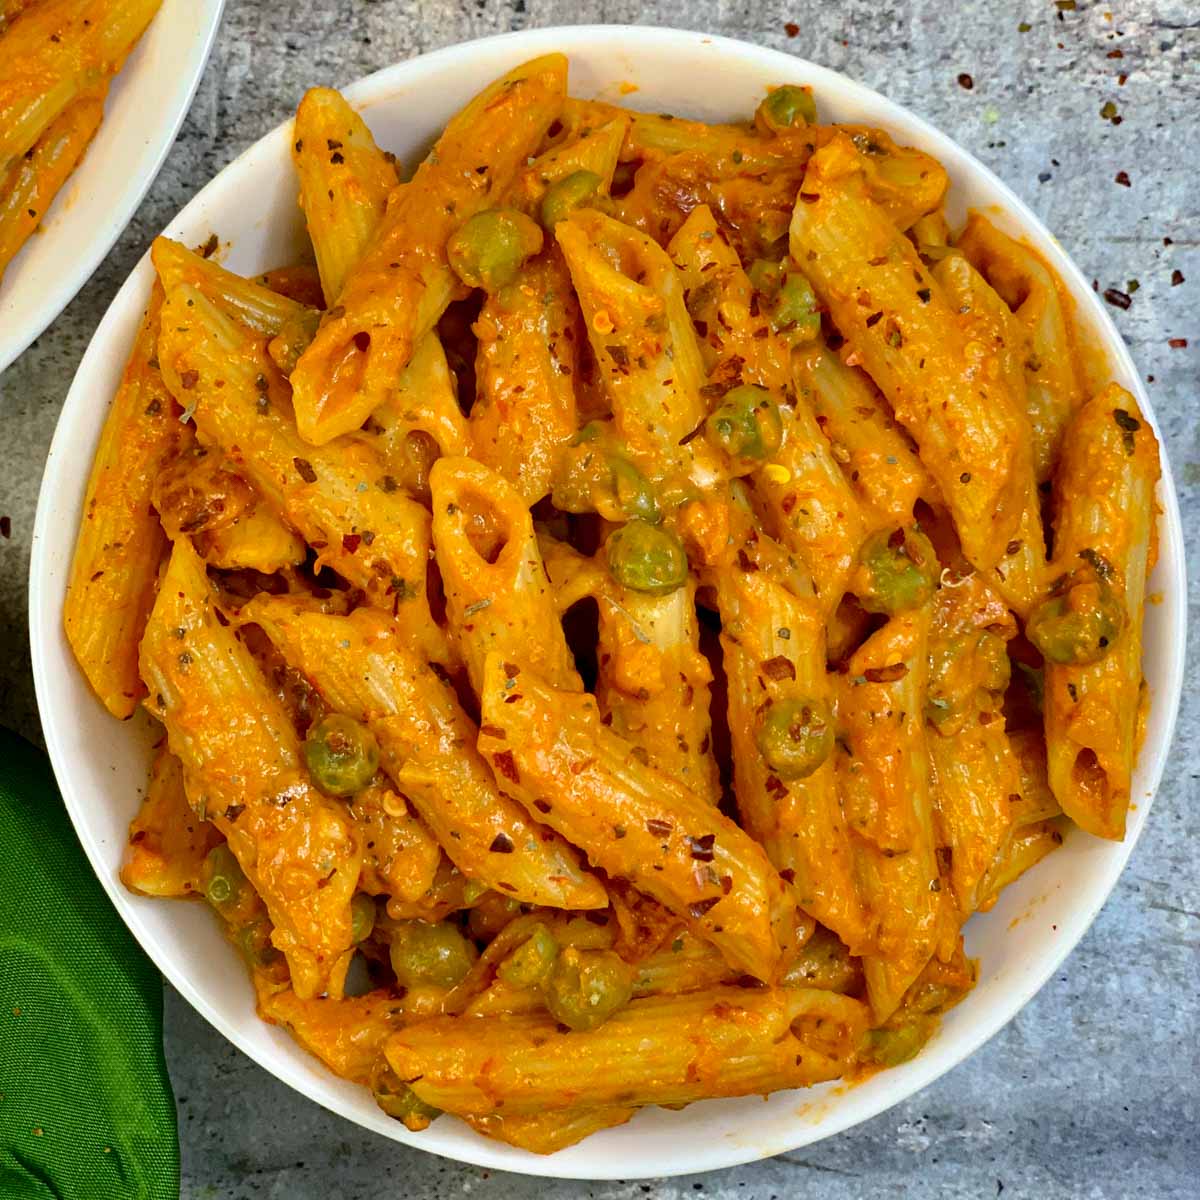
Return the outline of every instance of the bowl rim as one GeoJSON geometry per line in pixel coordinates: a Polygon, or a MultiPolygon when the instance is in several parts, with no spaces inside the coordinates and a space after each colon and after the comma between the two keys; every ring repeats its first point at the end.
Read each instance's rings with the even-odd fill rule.
{"type": "MultiPolygon", "coordinates": [[[[646,1170],[629,1163],[563,1161],[564,1153],[541,1157],[486,1140],[412,1134],[397,1122],[377,1123],[344,1110],[329,1090],[317,1095],[289,1062],[253,1050],[237,1028],[217,1012],[189,975],[161,962],[157,948],[80,816],[81,803],[53,708],[47,658],[51,639],[61,638],[62,589],[49,572],[51,507],[57,452],[69,443],[71,418],[81,407],[88,367],[102,354],[133,288],[146,292],[151,269],[147,253],[120,288],[96,330],[77,370],[55,433],[39,497],[30,566],[30,638],[37,699],[48,750],[65,803],[94,870],[131,931],[170,982],[206,1020],[266,1071],[335,1114],[400,1142],[462,1163],[544,1177],[603,1180],[666,1177],[741,1165],[824,1139],[878,1115],[924,1088],[971,1055],[1016,1016],[1059,967],[1090,926],[1116,884],[1139,837],[1169,757],[1182,689],[1183,655],[1165,656],[1163,685],[1154,696],[1161,735],[1142,749],[1145,791],[1124,842],[1110,844],[1105,885],[1065,924],[1005,1000],[952,1038],[942,1038],[906,1066],[894,1089],[884,1090],[864,1105],[841,1106],[812,1129],[797,1115],[786,1143],[764,1147],[752,1142],[721,1139],[646,1170]]],[[[491,47],[511,48],[514,61],[570,46],[567,54],[582,53],[599,39],[618,47],[634,39],[648,49],[710,46],[777,75],[780,80],[795,79],[885,108],[915,128],[917,145],[981,179],[1027,235],[1032,235],[1073,294],[1079,324],[1103,339],[1113,373],[1124,375],[1162,444],[1161,430],[1126,345],[1081,272],[1026,203],[974,156],[917,114],[843,74],[779,50],[717,35],[673,28],[618,25],[580,25],[518,31],[456,44],[382,68],[341,90],[360,109],[425,76],[491,47]]],[[[1163,608],[1174,619],[1165,634],[1170,644],[1185,646],[1187,589],[1181,519],[1169,459],[1163,446],[1161,456],[1160,568],[1164,569],[1163,608]]],[[[173,219],[171,226],[201,208],[209,194],[263,155],[272,155],[291,124],[290,117],[259,138],[205,185],[173,219]]]]}
{"type": "MultiPolygon", "coordinates": [[[[9,338],[0,336],[0,374],[12,364],[63,312],[91,278],[133,218],[175,144],[209,60],[226,0],[198,0],[200,28],[187,64],[184,87],[177,91],[174,104],[166,108],[167,117],[148,138],[145,130],[123,130],[121,136],[155,145],[152,155],[139,174],[130,178],[121,190],[116,205],[88,218],[94,222],[94,234],[87,240],[86,251],[78,255],[72,268],[48,283],[36,302],[25,310],[24,320],[15,321],[16,333],[9,338]]],[[[109,109],[127,71],[137,70],[146,37],[152,32],[153,24],[165,15],[161,8],[115,79],[105,106],[105,117],[96,136],[102,136],[109,109]]],[[[73,180],[69,177],[45,214],[47,221],[64,214],[59,206],[64,199],[71,200],[70,187],[73,180]]],[[[82,219],[86,207],[80,203],[78,219],[82,219]]],[[[42,237],[44,225],[40,225],[34,234],[42,237]]],[[[13,259],[14,263],[25,250],[24,245],[13,259]]],[[[52,227],[47,235],[55,236],[52,227]]]]}

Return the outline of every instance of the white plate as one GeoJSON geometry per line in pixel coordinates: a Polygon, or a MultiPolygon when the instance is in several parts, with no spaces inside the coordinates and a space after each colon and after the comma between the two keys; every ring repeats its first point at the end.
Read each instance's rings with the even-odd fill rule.
{"type": "MultiPolygon", "coordinates": [[[[118,726],[91,696],[60,630],[63,597],[89,464],[104,414],[96,399],[114,389],[153,276],[145,259],[117,295],[81,363],[50,452],[37,515],[31,571],[31,630],[34,671],[44,732],[64,797],[86,851],[123,918],[168,978],[215,1027],[276,1076],[333,1111],[393,1139],[482,1166],[562,1177],[627,1179],[711,1170],[769,1156],[827,1137],[896,1104],[958,1063],[1009,1021],[1050,976],[1089,926],[1115,883],[1138,837],[1166,760],[1181,687],[1185,589],[1180,521],[1169,465],[1163,458],[1161,549],[1150,591],[1163,595],[1147,612],[1145,666],[1152,693],[1151,715],[1135,782],[1135,802],[1125,843],[1110,844],[1074,832],[1062,849],[1008,890],[992,912],[969,923],[968,950],[982,959],[979,985],[944,1021],[939,1033],[914,1061],[853,1086],[836,1085],[760,1098],[703,1102],[683,1111],[645,1110],[626,1126],[602,1133],[546,1159],[484,1139],[449,1117],[414,1135],[381,1113],[364,1090],[335,1078],[284,1033],[257,1020],[246,973],[203,906],[140,899],[121,888],[117,875],[129,822],[144,784],[152,731],[148,719],[118,726]]],[[[951,173],[956,205],[999,205],[1009,228],[1026,236],[1057,269],[1074,295],[1079,321],[1110,359],[1112,375],[1132,391],[1153,423],[1148,401],[1128,353],[1090,287],[1025,205],[976,161],[933,128],[880,96],[838,74],[777,52],[700,34],[643,28],[575,27],[513,34],[454,47],[385,70],[348,89],[381,143],[409,160],[472,93],[518,62],[557,48],[570,55],[572,93],[616,99],[621,82],[638,86],[623,99],[644,109],[723,119],[750,113],[768,84],[790,81],[814,85],[823,117],[878,125],[936,155],[951,173]]],[[[190,203],[166,232],[188,244],[203,242],[214,231],[231,243],[227,264],[249,274],[292,259],[303,239],[289,154],[290,128],[282,125],[244,153],[190,203]]]]}
{"type": "Polygon", "coordinates": [[[110,87],[103,120],[82,161],[64,185],[39,228],[10,263],[0,284],[0,371],[7,367],[67,306],[106,255],[134,213],[161,166],[185,116],[207,60],[225,0],[166,0],[110,87]]]}

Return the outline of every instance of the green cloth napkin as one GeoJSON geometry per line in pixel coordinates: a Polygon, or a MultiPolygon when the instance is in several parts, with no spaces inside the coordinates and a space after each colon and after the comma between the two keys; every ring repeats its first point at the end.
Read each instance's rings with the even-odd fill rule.
{"type": "Polygon", "coordinates": [[[80,848],[44,757],[25,741],[0,728],[0,1198],[10,1200],[178,1200],[179,1160],[175,1105],[162,1051],[162,985],[160,976],[122,924],[80,848]]]}

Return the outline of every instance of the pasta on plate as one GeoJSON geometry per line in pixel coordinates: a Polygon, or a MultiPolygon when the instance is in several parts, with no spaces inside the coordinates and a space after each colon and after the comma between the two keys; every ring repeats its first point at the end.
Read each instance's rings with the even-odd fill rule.
{"type": "Polygon", "coordinates": [[[1158,443],[1130,394],[1089,384],[1064,290],[1038,256],[976,212],[960,232],[947,224],[943,167],[877,129],[823,124],[807,88],[778,86],[743,124],[708,125],[570,97],[565,57],[549,54],[512,70],[467,104],[409,176],[336,91],[312,89],[297,110],[292,155],[313,258],[246,279],[162,237],[151,251],[158,276],[95,457],[65,605],[66,636],[97,696],[118,719],[144,705],[166,731],[122,869],[125,885],[146,896],[205,897],[248,965],[261,1013],[414,1131],[446,1112],[511,1145],[547,1154],[653,1106],[789,1089],[893,1066],[914,1056],[976,979],[961,928],[1077,826],[1098,837],[1122,837],[1142,719],[1141,624],[1156,540],[1158,443]]]}
{"type": "Polygon", "coordinates": [[[0,280],[10,261],[39,226],[53,200],[83,156],[102,119],[108,87],[161,5],[161,0],[0,0],[0,280]]]}

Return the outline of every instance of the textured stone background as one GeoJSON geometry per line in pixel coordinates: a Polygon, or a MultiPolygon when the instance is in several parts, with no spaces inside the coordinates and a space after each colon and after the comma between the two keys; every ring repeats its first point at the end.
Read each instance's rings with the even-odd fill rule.
{"type": "MultiPolygon", "coordinates": [[[[1200,1],[1191,0],[1078,0],[1070,6],[1050,0],[744,0],[694,0],[691,5],[627,0],[414,0],[229,0],[216,48],[178,143],[130,227],[74,303],[0,379],[0,515],[0,629],[0,721],[38,738],[27,650],[25,582],[36,489],[62,397],[95,324],[151,238],[206,180],[291,110],[306,84],[343,84],[380,67],[447,44],[506,30],[587,21],[682,25],[770,45],[843,71],[926,116],[986,162],[1034,207],[1100,289],[1138,286],[1130,309],[1113,314],[1149,384],[1183,501],[1192,580],[1200,577],[1199,319],[1200,275],[1200,1]],[[1109,99],[1120,108],[1119,127],[1099,116],[1109,99]],[[975,80],[971,91],[955,82],[964,71],[975,80]],[[1188,280],[1172,287],[1175,268],[1188,280]]],[[[290,1092],[226,1043],[172,992],[167,1003],[167,1053],[179,1101],[186,1199],[439,1197],[468,1192],[509,1200],[531,1197],[670,1198],[707,1193],[728,1200],[785,1200],[792,1195],[862,1200],[878,1197],[1179,1198],[1200,1196],[1200,819],[1196,806],[1200,699],[1192,669],[1172,761],[1148,828],[1113,898],[1062,971],[1001,1035],[935,1086],[860,1128],[805,1150],[730,1172],[653,1184],[557,1184],[459,1167],[364,1133],[290,1092]]]]}

